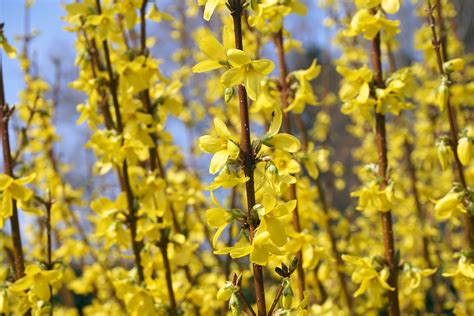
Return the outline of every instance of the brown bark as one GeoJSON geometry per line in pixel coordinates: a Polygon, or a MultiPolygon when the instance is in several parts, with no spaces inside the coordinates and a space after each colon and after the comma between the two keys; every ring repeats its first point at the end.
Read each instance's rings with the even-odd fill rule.
{"type": "MultiPolygon", "coordinates": [[[[390,209],[389,211],[381,213],[382,228],[385,253],[384,252],[385,261],[388,266],[390,273],[388,284],[395,289],[388,292],[388,312],[390,316],[396,316],[400,315],[400,310],[398,296],[398,263],[395,257],[396,252],[395,247],[393,227],[392,213],[390,209]]],[[[378,156],[378,169],[379,175],[382,180],[379,188],[384,189],[388,186],[388,169],[387,148],[386,125],[386,119],[384,114],[380,113],[375,113],[375,122],[376,144],[378,156]]],[[[375,77],[374,78],[376,86],[380,88],[384,88],[384,83],[382,73],[382,68],[380,42],[380,32],[372,41],[372,47],[371,54],[375,77]]]]}
{"type": "MultiPolygon", "coordinates": [[[[250,129],[249,110],[247,94],[245,87],[241,83],[238,87],[241,129],[241,147],[243,152],[244,164],[244,169],[245,175],[250,178],[246,183],[246,192],[248,212],[248,221],[250,240],[252,242],[255,228],[259,225],[252,219],[252,210],[256,203],[255,198],[254,176],[255,160],[255,156],[252,147],[250,137],[250,129]]],[[[263,269],[260,265],[253,263],[254,284],[257,302],[257,312],[259,316],[266,316],[266,311],[265,294],[263,276],[263,269]]],[[[232,8],[232,16],[234,24],[235,45],[237,49],[243,50],[242,31],[242,22],[243,8],[241,0],[231,0],[230,4],[232,8]]]]}

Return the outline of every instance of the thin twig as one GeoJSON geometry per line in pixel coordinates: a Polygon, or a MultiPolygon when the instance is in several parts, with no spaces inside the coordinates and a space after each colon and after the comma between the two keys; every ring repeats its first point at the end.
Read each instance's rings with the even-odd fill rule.
{"type": "Polygon", "coordinates": [[[271,305],[270,309],[268,313],[268,316],[272,316],[274,311],[281,296],[283,292],[284,288],[283,282],[278,289],[278,290],[274,299],[271,305]]]}

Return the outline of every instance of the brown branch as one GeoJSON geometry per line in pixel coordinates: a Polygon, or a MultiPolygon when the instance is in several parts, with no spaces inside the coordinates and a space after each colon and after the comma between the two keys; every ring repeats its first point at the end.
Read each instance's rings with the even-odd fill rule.
{"type": "MultiPolygon", "coordinates": [[[[400,315],[398,295],[398,263],[395,258],[395,247],[392,216],[391,210],[385,212],[381,212],[381,216],[384,246],[384,256],[390,272],[388,283],[395,290],[387,292],[389,301],[387,309],[390,316],[396,316],[400,315]]],[[[375,113],[375,122],[376,144],[378,156],[378,172],[381,179],[380,187],[383,191],[388,185],[388,168],[387,149],[386,126],[386,121],[385,114],[379,113],[375,113]]],[[[380,88],[384,87],[382,71],[382,61],[380,43],[380,33],[378,33],[372,41],[371,57],[374,70],[374,75],[375,85],[380,88]]]]}
{"type": "MultiPolygon", "coordinates": [[[[424,208],[422,207],[417,186],[418,180],[416,173],[416,169],[411,157],[412,155],[413,149],[407,139],[405,139],[405,147],[407,166],[411,184],[411,189],[415,203],[418,219],[421,225],[422,231],[422,246],[423,256],[429,269],[436,268],[432,261],[430,256],[429,249],[429,240],[425,233],[425,225],[426,217],[424,208]]],[[[434,308],[436,313],[440,313],[442,309],[440,305],[441,300],[438,296],[436,290],[438,286],[437,274],[435,273],[430,276],[432,284],[429,291],[434,303],[434,308]]]]}
{"type": "Polygon", "coordinates": [[[279,288],[278,289],[274,299],[271,305],[270,309],[268,313],[268,316],[272,316],[274,311],[281,296],[283,292],[284,288],[284,287],[283,283],[281,283],[279,288]]]}
{"type": "MultiPolygon", "coordinates": [[[[48,192],[48,200],[44,202],[46,210],[45,227],[47,240],[46,249],[46,256],[47,254],[46,262],[47,270],[53,270],[52,251],[52,238],[51,217],[51,213],[52,205],[51,194],[52,193],[48,192]]],[[[54,303],[53,289],[51,285],[49,285],[50,297],[49,304],[50,302],[50,310],[49,315],[51,316],[53,315],[54,303]]]]}
{"type": "MultiPolygon", "coordinates": [[[[328,221],[326,228],[330,241],[333,254],[336,260],[339,282],[347,304],[350,311],[352,312],[352,299],[347,288],[345,277],[342,271],[343,263],[341,256],[337,248],[337,241],[329,220],[328,221]]],[[[275,42],[277,48],[280,72],[281,101],[285,109],[288,105],[288,98],[289,88],[286,80],[287,74],[284,51],[282,29],[275,35],[275,42]]],[[[299,130],[302,141],[302,146],[303,150],[308,149],[309,137],[300,114],[294,114],[296,125],[299,130]]],[[[314,180],[319,193],[319,196],[323,211],[327,218],[329,215],[329,209],[324,188],[319,178],[314,180]]],[[[290,134],[291,132],[289,113],[285,113],[285,131],[290,134]]],[[[304,272],[302,268],[301,250],[298,254],[298,276],[304,272]]],[[[299,229],[298,232],[300,232],[299,217],[294,214],[293,221],[294,227],[299,229]]],[[[301,283],[303,283],[303,292],[304,290],[304,277],[299,281],[300,291],[300,298],[302,300],[301,283]]],[[[323,292],[322,284],[318,282],[323,292]]],[[[295,197],[296,199],[296,192],[294,192],[295,197]]],[[[292,190],[296,191],[296,187],[292,190]]]]}
{"type": "MultiPolygon", "coordinates": [[[[288,73],[285,58],[283,32],[283,26],[275,35],[274,39],[277,50],[279,70],[280,100],[283,113],[284,123],[283,125],[285,133],[291,134],[291,126],[290,113],[285,111],[289,107],[288,98],[290,92],[287,77],[288,73]]],[[[302,250],[297,252],[298,264],[297,268],[298,278],[298,285],[300,301],[304,299],[305,283],[305,273],[303,267],[303,257],[302,250]]],[[[292,216],[292,222],[294,230],[298,233],[301,233],[301,228],[298,205],[294,209],[292,216]]],[[[297,200],[297,192],[296,183],[290,184],[289,199],[292,200],[297,200]]]]}
{"type": "MultiPolygon", "coordinates": [[[[256,203],[255,196],[254,178],[255,158],[250,139],[250,125],[248,100],[246,88],[241,83],[238,88],[240,115],[241,131],[241,147],[243,152],[244,162],[244,169],[245,175],[250,178],[246,183],[246,190],[248,213],[248,221],[250,242],[252,242],[255,228],[259,225],[252,218],[252,209],[256,203]]],[[[257,302],[257,310],[259,316],[266,316],[266,308],[265,295],[262,266],[253,263],[254,284],[257,302]]],[[[243,50],[242,18],[243,14],[243,6],[241,0],[230,0],[229,4],[232,10],[231,14],[233,19],[235,40],[235,44],[237,49],[243,50]]]]}
{"type": "MultiPolygon", "coordinates": [[[[430,269],[436,268],[430,257],[429,248],[430,239],[425,235],[425,222],[427,218],[425,212],[425,210],[422,206],[417,186],[418,180],[415,164],[412,159],[413,147],[409,142],[408,136],[405,139],[404,145],[407,168],[410,180],[411,190],[414,199],[418,220],[422,228],[422,245],[423,257],[427,265],[430,269]]],[[[440,313],[442,309],[440,305],[441,300],[439,298],[436,290],[438,286],[437,273],[430,275],[432,285],[429,289],[429,293],[433,301],[435,313],[440,313]]],[[[395,72],[397,69],[397,64],[390,42],[386,42],[386,46],[389,63],[390,72],[395,72]]],[[[397,123],[401,123],[402,113],[397,118],[397,123]]],[[[409,134],[409,130],[407,128],[407,134],[409,134]]]]}
{"type": "MultiPolygon", "coordinates": [[[[337,273],[342,292],[350,313],[353,314],[353,300],[347,287],[346,278],[342,270],[344,265],[340,252],[337,247],[337,238],[330,221],[329,214],[330,216],[330,209],[325,190],[320,178],[315,179],[310,178],[315,184],[319,194],[320,203],[326,219],[327,220],[326,227],[326,231],[328,235],[331,246],[331,250],[336,261],[337,273]]],[[[295,117],[299,131],[303,141],[302,146],[303,150],[306,151],[309,144],[309,137],[301,117],[298,113],[295,117]]],[[[323,297],[323,301],[326,299],[325,290],[321,282],[318,282],[318,287],[323,297]]]]}
{"type": "MultiPolygon", "coordinates": [[[[450,129],[450,140],[453,154],[454,154],[456,168],[458,180],[461,184],[464,190],[468,190],[467,182],[464,173],[464,168],[460,160],[457,152],[458,140],[458,130],[456,111],[451,102],[449,97],[446,105],[448,118],[450,129]]],[[[450,81],[449,74],[446,73],[443,68],[443,63],[447,61],[443,58],[443,44],[438,37],[435,18],[433,12],[434,8],[431,3],[431,0],[427,0],[428,6],[426,10],[429,24],[432,34],[432,42],[436,57],[436,59],[440,76],[446,77],[450,81]]],[[[474,216],[465,213],[465,234],[466,242],[469,248],[474,249],[474,216]]]]}
{"type": "MultiPolygon", "coordinates": [[[[128,217],[128,221],[131,238],[132,248],[135,260],[135,264],[140,282],[144,282],[144,273],[141,261],[141,252],[144,246],[143,241],[136,241],[137,231],[137,211],[135,206],[133,192],[130,183],[127,160],[125,159],[122,165],[122,172],[123,182],[127,200],[129,212],[128,217]]],[[[123,125],[118,97],[118,93],[117,89],[118,79],[114,74],[112,66],[108,42],[105,38],[103,41],[103,50],[105,57],[107,71],[109,79],[109,88],[112,98],[116,118],[117,130],[120,135],[123,135],[123,125]]],[[[98,14],[102,14],[100,0],[96,0],[96,3],[98,14]]]]}
{"type": "MultiPolygon", "coordinates": [[[[2,142],[4,173],[13,178],[14,177],[10,143],[8,126],[9,124],[9,120],[14,108],[10,108],[6,103],[5,97],[3,77],[3,69],[1,59],[0,62],[0,131],[2,142]]],[[[20,223],[19,224],[18,210],[16,200],[12,198],[12,215],[10,218],[13,247],[14,263],[15,279],[17,280],[24,276],[24,258],[22,246],[20,223]]],[[[3,24],[0,24],[0,33],[3,33],[3,24]]]]}
{"type": "Polygon", "coordinates": [[[448,60],[448,56],[447,47],[448,41],[446,25],[444,16],[443,12],[443,8],[442,1],[440,0],[435,0],[435,5],[437,14],[438,22],[440,33],[441,55],[443,60],[446,61],[448,60]]]}
{"type": "MultiPolygon", "coordinates": [[[[160,229],[161,239],[159,248],[161,252],[165,269],[165,275],[167,286],[168,294],[170,301],[171,309],[171,313],[177,314],[178,313],[176,300],[173,288],[172,272],[169,260],[168,249],[167,245],[169,241],[168,237],[170,230],[160,229]]],[[[153,141],[153,147],[149,149],[150,159],[149,158],[151,171],[159,171],[161,177],[164,179],[166,187],[168,187],[168,182],[166,178],[166,172],[159,154],[158,147],[158,140],[155,134],[150,134],[153,141]]],[[[146,18],[145,18],[148,1],[147,0],[143,0],[140,10],[140,51],[143,56],[148,57],[148,52],[146,46],[146,18]]],[[[146,113],[153,116],[153,110],[151,102],[149,90],[145,89],[141,94],[142,102],[146,113]]],[[[175,209],[171,202],[168,202],[175,230],[178,232],[182,231],[177,219],[175,209]]],[[[185,271],[188,281],[191,282],[192,278],[190,270],[188,266],[185,266],[185,271]]],[[[147,128],[152,130],[152,123],[147,128]]]]}

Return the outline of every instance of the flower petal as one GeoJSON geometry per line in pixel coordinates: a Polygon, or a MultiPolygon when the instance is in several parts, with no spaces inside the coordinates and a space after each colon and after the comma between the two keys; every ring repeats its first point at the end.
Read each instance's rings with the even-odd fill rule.
{"type": "Polygon", "coordinates": [[[245,77],[245,73],[244,69],[238,68],[233,68],[228,70],[221,76],[221,80],[222,84],[228,88],[230,88],[240,84],[244,81],[245,77]]]}
{"type": "Polygon", "coordinates": [[[225,165],[229,156],[229,154],[227,150],[223,150],[216,152],[211,160],[210,164],[209,173],[214,174],[221,170],[225,165]]]}
{"type": "Polygon", "coordinates": [[[272,216],[265,216],[265,221],[268,231],[269,231],[271,240],[278,246],[280,247],[285,245],[287,241],[287,238],[284,226],[283,225],[280,220],[277,219],[272,216]]]}
{"type": "Polygon", "coordinates": [[[205,60],[193,66],[192,71],[195,73],[201,73],[217,69],[218,69],[224,66],[217,61],[213,60],[205,60]]]}
{"type": "Polygon", "coordinates": [[[262,59],[258,60],[252,61],[252,66],[255,71],[263,75],[265,75],[269,74],[273,71],[274,67],[274,65],[272,61],[267,59],[262,59]]]}
{"type": "Polygon", "coordinates": [[[248,53],[244,51],[237,49],[232,49],[234,48],[227,50],[227,55],[229,62],[232,67],[240,67],[247,64],[251,63],[252,61],[248,53]]]}

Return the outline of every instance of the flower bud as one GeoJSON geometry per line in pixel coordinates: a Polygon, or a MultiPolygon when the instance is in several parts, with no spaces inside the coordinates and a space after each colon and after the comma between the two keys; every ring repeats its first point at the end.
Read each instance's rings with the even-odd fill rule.
{"type": "Polygon", "coordinates": [[[242,309],[242,307],[239,299],[235,293],[232,293],[232,294],[229,301],[229,309],[230,309],[233,316],[237,316],[241,315],[242,309]]]}
{"type": "Polygon", "coordinates": [[[228,301],[233,293],[233,287],[231,283],[227,282],[222,288],[220,288],[217,294],[217,299],[220,301],[228,301]]]}
{"type": "Polygon", "coordinates": [[[473,147],[471,142],[468,137],[463,137],[461,138],[460,138],[458,143],[457,150],[458,157],[462,165],[466,166],[469,162],[472,154],[472,147],[473,147]]]}
{"type": "Polygon", "coordinates": [[[460,204],[461,204],[463,196],[463,193],[450,191],[450,192],[436,202],[434,210],[436,214],[440,215],[441,216],[449,212],[455,208],[460,204]]]}
{"type": "Polygon", "coordinates": [[[437,100],[438,106],[441,112],[443,112],[447,105],[449,100],[449,89],[447,84],[445,80],[443,80],[437,90],[437,100]]]}
{"type": "Polygon", "coordinates": [[[442,168],[442,170],[446,170],[451,160],[451,158],[453,154],[451,149],[449,145],[448,145],[444,142],[440,142],[438,145],[438,152],[437,150],[439,160],[442,168]]]}
{"type": "Polygon", "coordinates": [[[465,62],[464,59],[460,58],[456,58],[448,61],[443,64],[443,70],[447,73],[449,74],[454,72],[456,71],[460,71],[464,69],[465,62]]]}
{"type": "Polygon", "coordinates": [[[9,306],[8,297],[6,289],[0,289],[0,314],[5,314],[5,315],[9,314],[10,309],[9,306]]]}
{"type": "Polygon", "coordinates": [[[232,88],[226,88],[225,91],[225,102],[226,104],[230,102],[231,101],[234,94],[234,89],[232,88]]]}
{"type": "Polygon", "coordinates": [[[294,294],[290,284],[289,281],[288,283],[287,281],[282,294],[281,304],[283,309],[288,310],[291,308],[293,298],[294,294]]]}

